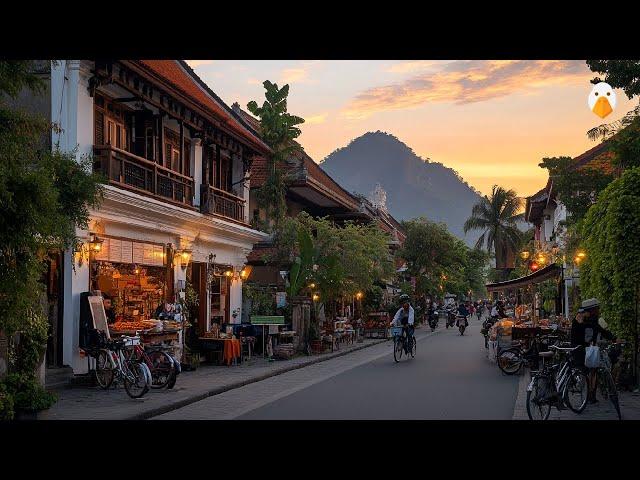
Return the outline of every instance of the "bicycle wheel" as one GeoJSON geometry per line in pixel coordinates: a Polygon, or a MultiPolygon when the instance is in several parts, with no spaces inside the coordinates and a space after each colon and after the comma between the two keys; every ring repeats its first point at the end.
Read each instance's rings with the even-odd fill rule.
{"type": "Polygon", "coordinates": [[[412,337],[411,343],[412,343],[410,351],[411,357],[414,358],[416,354],[417,348],[417,342],[415,337],[412,337]]]}
{"type": "Polygon", "coordinates": [[[547,377],[535,377],[533,381],[531,390],[527,390],[526,406],[528,416],[530,420],[547,420],[550,414],[551,406],[547,398],[551,387],[550,383],[551,379],[547,377]]]}
{"type": "Polygon", "coordinates": [[[106,390],[110,387],[113,382],[114,378],[114,373],[111,362],[110,363],[109,358],[110,352],[107,350],[100,350],[96,358],[95,378],[97,383],[101,388],[106,390]]]}
{"type": "Polygon", "coordinates": [[[579,415],[586,407],[588,395],[588,381],[586,376],[580,369],[572,369],[569,377],[565,385],[563,395],[564,402],[570,410],[579,415]]]}
{"type": "Polygon", "coordinates": [[[399,362],[402,356],[403,350],[402,340],[399,336],[395,336],[394,339],[394,358],[395,362],[399,362]]]}
{"type": "Polygon", "coordinates": [[[517,373],[520,369],[522,364],[522,359],[520,350],[515,348],[512,348],[501,351],[497,358],[497,363],[499,367],[502,372],[508,375],[512,375],[517,373]]]}
{"type": "Polygon", "coordinates": [[[140,398],[148,392],[151,381],[151,374],[146,364],[140,363],[133,361],[127,361],[124,366],[125,371],[124,386],[127,393],[131,398],[140,398]]]}
{"type": "Polygon", "coordinates": [[[170,381],[174,370],[174,366],[172,358],[165,352],[159,350],[148,353],[148,356],[151,363],[150,371],[152,380],[151,384],[151,388],[158,389],[166,387],[170,381]]]}
{"type": "Polygon", "coordinates": [[[619,403],[618,393],[612,376],[610,370],[606,370],[603,372],[604,376],[604,383],[606,386],[609,399],[613,405],[617,413],[619,421],[621,418],[621,413],[619,403]]]}

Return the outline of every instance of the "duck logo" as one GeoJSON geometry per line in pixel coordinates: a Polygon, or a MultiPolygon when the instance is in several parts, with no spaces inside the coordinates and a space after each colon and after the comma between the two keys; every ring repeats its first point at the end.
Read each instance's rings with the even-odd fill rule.
{"type": "Polygon", "coordinates": [[[604,82],[595,84],[588,98],[588,105],[591,111],[603,119],[613,112],[616,106],[616,95],[611,86],[604,82]]]}

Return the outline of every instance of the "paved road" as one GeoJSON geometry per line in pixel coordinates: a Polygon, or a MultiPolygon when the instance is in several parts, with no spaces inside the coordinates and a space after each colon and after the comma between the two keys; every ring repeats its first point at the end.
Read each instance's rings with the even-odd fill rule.
{"type": "Polygon", "coordinates": [[[438,419],[512,419],[519,378],[502,375],[486,358],[478,320],[472,320],[470,327],[463,337],[456,330],[444,328],[443,321],[435,334],[423,329],[419,333],[416,359],[402,360],[398,365],[393,361],[391,341],[343,357],[291,372],[209,398],[156,418],[161,419],[438,419]]]}

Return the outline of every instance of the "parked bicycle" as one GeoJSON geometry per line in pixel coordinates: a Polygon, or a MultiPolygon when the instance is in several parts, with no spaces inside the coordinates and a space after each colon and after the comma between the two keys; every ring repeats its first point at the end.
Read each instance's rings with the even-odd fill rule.
{"type": "Polygon", "coordinates": [[[621,418],[621,413],[619,403],[618,391],[611,371],[612,365],[611,358],[611,354],[618,346],[622,346],[625,344],[611,344],[601,349],[602,353],[600,356],[600,365],[597,370],[597,384],[604,399],[609,399],[613,405],[617,413],[619,421],[621,418]]]}
{"type": "Polygon", "coordinates": [[[140,344],[140,337],[131,337],[123,336],[119,339],[111,340],[106,341],[104,348],[99,348],[95,353],[96,363],[95,374],[96,380],[99,386],[104,389],[108,389],[114,381],[123,382],[125,390],[131,398],[140,398],[145,395],[148,391],[152,382],[152,376],[150,371],[146,364],[139,361],[131,354],[125,355],[124,349],[136,346],[140,344]]]}
{"type": "Polygon", "coordinates": [[[504,374],[511,375],[519,373],[523,367],[528,367],[536,370],[539,365],[539,353],[543,351],[548,351],[548,347],[558,341],[559,337],[551,335],[537,335],[532,340],[529,346],[521,343],[499,351],[496,362],[499,368],[504,374]]]}
{"type": "Polygon", "coordinates": [[[588,383],[583,370],[574,365],[572,353],[580,347],[561,347],[553,344],[549,347],[551,351],[538,353],[542,360],[541,369],[534,374],[527,388],[526,408],[529,419],[534,420],[548,420],[551,408],[554,405],[559,411],[567,407],[575,413],[581,413],[587,405],[588,383]],[[565,357],[558,363],[549,365],[544,361],[554,356],[554,351],[560,353],[565,357]]]}
{"type": "Polygon", "coordinates": [[[409,333],[409,329],[404,330],[402,327],[392,327],[391,332],[393,337],[394,347],[393,351],[395,363],[399,362],[402,357],[403,351],[408,356],[415,357],[417,343],[414,335],[409,333]]]}
{"type": "Polygon", "coordinates": [[[160,345],[156,346],[151,346],[143,348],[139,343],[130,348],[124,349],[126,359],[132,359],[145,364],[150,370],[152,381],[150,387],[154,389],[166,388],[170,389],[174,387],[178,376],[181,370],[180,363],[160,345]]]}

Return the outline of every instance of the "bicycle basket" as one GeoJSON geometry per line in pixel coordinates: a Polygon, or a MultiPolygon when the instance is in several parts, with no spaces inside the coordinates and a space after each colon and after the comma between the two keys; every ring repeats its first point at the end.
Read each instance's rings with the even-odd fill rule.
{"type": "Polygon", "coordinates": [[[391,330],[391,335],[394,336],[398,336],[402,335],[402,327],[392,327],[391,330]]]}
{"type": "Polygon", "coordinates": [[[140,337],[138,336],[123,336],[122,340],[125,347],[134,346],[140,345],[140,337]]]}

